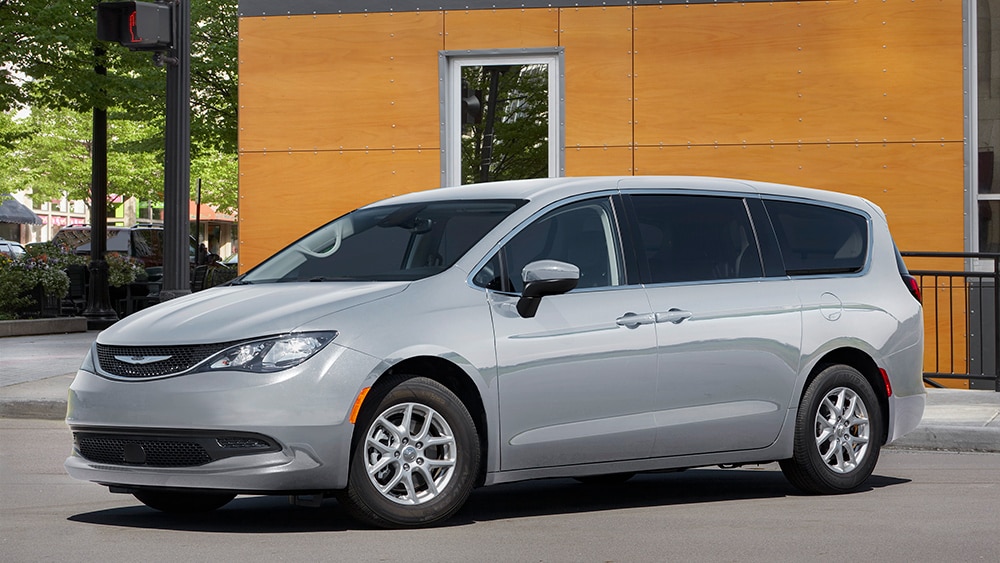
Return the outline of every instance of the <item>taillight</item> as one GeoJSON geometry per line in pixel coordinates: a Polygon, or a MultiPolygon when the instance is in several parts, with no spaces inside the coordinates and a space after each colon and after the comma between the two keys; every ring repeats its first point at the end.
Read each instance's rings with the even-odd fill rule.
{"type": "Polygon", "coordinates": [[[922,296],[919,284],[917,280],[912,276],[903,273],[902,278],[904,283],[907,287],[909,291],[918,302],[922,304],[922,296]]]}

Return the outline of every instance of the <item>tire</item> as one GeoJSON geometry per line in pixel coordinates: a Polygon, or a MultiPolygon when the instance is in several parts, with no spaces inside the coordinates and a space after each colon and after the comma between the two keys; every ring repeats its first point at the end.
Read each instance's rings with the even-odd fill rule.
{"type": "Polygon", "coordinates": [[[444,385],[423,377],[395,376],[383,388],[383,395],[366,399],[356,428],[347,489],[338,496],[349,514],[357,520],[380,527],[394,528],[427,526],[444,521],[460,509],[473,488],[480,462],[480,445],[475,423],[462,401],[444,385]]]}
{"type": "Polygon", "coordinates": [[[617,473],[598,475],[582,476],[574,477],[574,479],[583,484],[590,486],[611,486],[624,483],[632,478],[636,474],[632,472],[625,472],[623,473],[617,473]]]}
{"type": "Polygon", "coordinates": [[[881,408],[874,390],[862,374],[852,367],[844,365],[834,365],[824,369],[808,386],[802,397],[796,419],[793,452],[793,458],[780,461],[782,472],[795,487],[808,494],[839,494],[857,490],[871,476],[879,456],[883,433],[881,408]]]}
{"type": "Polygon", "coordinates": [[[192,493],[152,490],[144,490],[133,493],[133,496],[148,507],[167,513],[197,513],[214,511],[228,503],[235,498],[236,494],[220,493],[192,493]]]}

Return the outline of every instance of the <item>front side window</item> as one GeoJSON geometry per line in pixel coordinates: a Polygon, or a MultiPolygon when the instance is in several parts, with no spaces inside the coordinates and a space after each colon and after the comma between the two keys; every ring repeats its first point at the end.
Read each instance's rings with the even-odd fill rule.
{"type": "Polygon", "coordinates": [[[866,217],[845,210],[822,206],[784,201],[765,201],[765,206],[772,222],[788,275],[807,275],[858,272],[865,266],[868,252],[868,221],[866,217]]]}
{"type": "Polygon", "coordinates": [[[443,201],[381,206],[357,210],[322,227],[282,250],[240,279],[238,283],[262,283],[308,281],[412,281],[439,273],[450,267],[483,236],[524,202],[502,200],[498,201],[443,201]]]}
{"type": "Polygon", "coordinates": [[[649,283],[669,283],[751,278],[763,276],[759,250],[743,199],[735,197],[692,196],[672,194],[632,195],[638,225],[639,255],[646,265],[646,278],[649,283]]]}
{"type": "Polygon", "coordinates": [[[609,199],[599,199],[570,204],[548,213],[518,232],[476,275],[474,282],[481,286],[501,291],[520,293],[523,289],[522,271],[529,263],[540,260],[556,260],[576,265],[580,270],[580,278],[576,288],[597,288],[623,284],[622,265],[613,213],[609,199]],[[505,276],[496,275],[502,271],[506,272],[505,276]]]}

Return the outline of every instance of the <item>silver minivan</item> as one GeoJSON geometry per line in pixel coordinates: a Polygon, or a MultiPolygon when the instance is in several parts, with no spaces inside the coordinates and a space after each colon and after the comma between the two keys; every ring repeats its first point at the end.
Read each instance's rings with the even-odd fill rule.
{"type": "Polygon", "coordinates": [[[162,511],[212,511],[241,494],[284,494],[305,505],[335,494],[350,515],[376,526],[405,527],[439,523],[459,510],[474,487],[534,478],[569,477],[597,484],[624,480],[639,472],[778,461],[784,474],[801,491],[825,494],[856,491],[872,473],[881,447],[917,427],[924,409],[922,312],[918,289],[905,270],[880,208],[856,196],[757,182],[694,177],[599,177],[524,180],[430,190],[381,201],[347,214],[310,233],[227,285],[166,302],[130,316],[100,334],[71,385],[67,418],[75,444],[65,466],[71,476],[107,486],[162,511]]]}

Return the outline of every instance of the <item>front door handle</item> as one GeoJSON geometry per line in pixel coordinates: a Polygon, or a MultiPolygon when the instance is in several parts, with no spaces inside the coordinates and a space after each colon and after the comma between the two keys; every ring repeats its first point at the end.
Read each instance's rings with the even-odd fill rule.
{"type": "Polygon", "coordinates": [[[639,314],[629,312],[616,319],[616,324],[620,326],[624,326],[628,328],[635,328],[644,324],[652,324],[658,321],[653,313],[639,314]]]}
{"type": "Polygon", "coordinates": [[[675,308],[673,308],[665,312],[659,312],[655,313],[655,322],[659,323],[664,322],[669,322],[674,324],[678,324],[693,316],[692,312],[675,308]]]}

